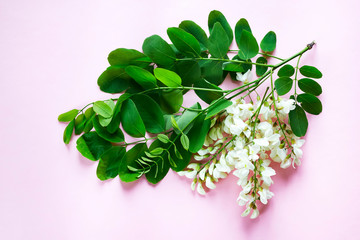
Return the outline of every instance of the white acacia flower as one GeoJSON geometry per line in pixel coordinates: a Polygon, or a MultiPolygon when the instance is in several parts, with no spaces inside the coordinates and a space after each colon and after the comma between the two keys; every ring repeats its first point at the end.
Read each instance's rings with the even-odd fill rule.
{"type": "Polygon", "coordinates": [[[215,189],[216,187],[216,186],[213,182],[210,176],[207,176],[205,182],[206,187],[210,189],[215,189]]]}
{"type": "Polygon", "coordinates": [[[260,201],[264,204],[267,204],[269,198],[270,200],[274,195],[273,193],[269,191],[269,189],[264,188],[260,190],[259,189],[258,193],[260,197],[260,201]]]}
{"type": "Polygon", "coordinates": [[[242,82],[247,83],[251,80],[251,73],[250,69],[245,73],[243,74],[239,72],[236,73],[236,78],[237,80],[242,82]]]}
{"type": "Polygon", "coordinates": [[[252,219],[254,219],[258,217],[259,215],[259,210],[258,209],[254,209],[252,215],[249,217],[252,219]]]}
{"type": "Polygon", "coordinates": [[[276,106],[280,113],[283,114],[288,114],[290,111],[295,109],[295,100],[291,99],[280,99],[280,101],[277,101],[276,106]]]}
{"type": "Polygon", "coordinates": [[[271,178],[272,175],[273,177],[276,173],[275,170],[270,167],[266,166],[261,166],[265,169],[261,171],[262,178],[264,182],[265,185],[270,186],[273,182],[271,178]]]}
{"type": "Polygon", "coordinates": [[[201,182],[199,182],[197,186],[197,192],[202,195],[205,195],[206,193],[203,187],[201,182]]]}

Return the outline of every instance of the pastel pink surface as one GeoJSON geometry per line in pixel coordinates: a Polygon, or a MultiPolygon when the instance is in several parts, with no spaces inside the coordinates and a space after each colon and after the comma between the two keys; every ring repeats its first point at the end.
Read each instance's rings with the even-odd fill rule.
{"type": "MultiPolygon", "coordinates": [[[[227,239],[358,239],[360,206],[356,202],[360,196],[358,146],[360,129],[358,123],[358,90],[360,86],[357,71],[360,63],[358,45],[360,39],[358,10],[360,5],[357,1],[246,1],[140,1],[47,1],[43,0],[25,1],[13,0],[0,3],[0,65],[2,76],[0,82],[1,96],[0,143],[2,154],[0,161],[0,239],[227,239]],[[272,189],[275,196],[266,207],[261,208],[260,218],[253,220],[241,217],[242,208],[235,203],[240,190],[233,175],[217,184],[217,188],[204,197],[191,192],[189,180],[170,172],[162,182],[153,187],[143,179],[133,184],[124,184],[117,179],[101,182],[95,175],[97,163],[85,159],[77,152],[74,140],[66,147],[61,140],[65,125],[57,122],[57,115],[72,108],[79,108],[92,101],[109,98],[108,94],[100,92],[96,83],[97,77],[108,65],[106,58],[111,50],[121,47],[140,49],[145,38],[156,33],[167,39],[166,28],[178,25],[184,19],[193,20],[207,30],[207,14],[214,9],[222,11],[232,26],[243,16],[250,22],[255,36],[259,39],[270,30],[276,31],[278,38],[277,55],[287,57],[301,50],[309,42],[316,39],[317,45],[302,57],[301,63],[318,66],[325,76],[319,81],[323,87],[321,98],[324,108],[320,116],[309,116],[309,127],[301,166],[296,169],[277,170],[272,189]]],[[[188,104],[196,98],[186,98],[188,104]]]]}

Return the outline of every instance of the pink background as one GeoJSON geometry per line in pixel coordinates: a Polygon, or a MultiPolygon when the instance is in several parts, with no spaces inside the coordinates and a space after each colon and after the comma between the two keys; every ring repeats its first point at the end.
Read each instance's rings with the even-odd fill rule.
{"type": "Polygon", "coordinates": [[[18,0],[6,1],[0,2],[0,107],[1,111],[0,126],[0,239],[209,239],[359,239],[360,190],[359,177],[360,162],[359,155],[359,75],[360,5],[356,0],[256,1],[163,1],[159,0],[147,1],[42,0],[22,1],[18,0]],[[118,178],[103,183],[95,177],[97,164],[82,157],[76,149],[74,140],[67,146],[61,141],[65,125],[57,122],[58,114],[73,108],[80,108],[91,101],[110,98],[108,94],[100,92],[96,83],[97,77],[108,65],[106,60],[108,52],[120,47],[140,49],[144,38],[156,33],[167,39],[166,28],[178,25],[182,20],[191,19],[207,30],[207,15],[213,8],[222,11],[232,26],[242,17],[248,19],[258,40],[269,30],[276,31],[278,38],[277,56],[287,57],[304,48],[306,44],[316,39],[317,46],[302,57],[302,64],[316,65],[325,75],[320,81],[324,92],[321,97],[325,109],[320,116],[309,116],[310,126],[305,143],[303,163],[299,168],[280,171],[274,178],[273,192],[275,196],[266,207],[261,209],[261,216],[255,220],[240,217],[243,207],[238,207],[235,201],[240,191],[233,176],[219,183],[216,189],[203,198],[190,190],[190,181],[172,172],[158,185],[152,186],[143,179],[135,184],[122,184],[118,178]]]}

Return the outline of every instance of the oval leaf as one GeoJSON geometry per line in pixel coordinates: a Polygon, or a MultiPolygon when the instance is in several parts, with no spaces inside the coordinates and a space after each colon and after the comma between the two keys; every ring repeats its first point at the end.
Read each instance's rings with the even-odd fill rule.
{"type": "Polygon", "coordinates": [[[269,31],[264,37],[261,42],[260,45],[261,49],[265,52],[271,52],[275,50],[276,46],[276,35],[273,31],[269,31]]]}
{"type": "Polygon", "coordinates": [[[69,111],[59,115],[58,117],[58,121],[63,122],[69,122],[73,120],[77,115],[79,111],[78,109],[73,109],[69,111]]]}
{"type": "Polygon", "coordinates": [[[252,34],[252,33],[246,30],[243,30],[239,41],[239,50],[238,55],[241,59],[246,60],[254,57],[258,54],[259,48],[258,44],[255,38],[252,34]]]}
{"type": "Polygon", "coordinates": [[[103,181],[108,179],[115,178],[118,174],[121,161],[126,152],[126,151],[125,147],[117,146],[113,146],[113,147],[106,151],[100,158],[96,173],[98,178],[103,181]]]}
{"type": "Polygon", "coordinates": [[[320,100],[315,96],[311,94],[305,93],[304,93],[297,96],[297,101],[300,102],[301,102],[301,107],[307,112],[311,114],[317,115],[321,113],[322,111],[322,104],[320,100]]]}
{"type": "Polygon", "coordinates": [[[299,87],[303,92],[312,94],[316,96],[318,96],[322,93],[322,89],[320,85],[315,81],[311,79],[305,78],[298,81],[298,85],[299,87]]]}
{"type": "Polygon", "coordinates": [[[173,65],[176,59],[175,53],[169,44],[159,36],[157,35],[153,35],[147,38],[146,38],[143,44],[142,48],[144,53],[149,57],[157,64],[162,66],[166,66],[173,65]]]}
{"type": "Polygon", "coordinates": [[[200,80],[201,76],[201,70],[198,62],[197,61],[193,61],[189,60],[191,61],[181,61],[177,62],[175,66],[177,74],[181,77],[183,87],[184,86],[191,86],[196,82],[200,80]]]}
{"type": "Polygon", "coordinates": [[[277,74],[280,77],[291,77],[295,72],[295,70],[293,66],[289,65],[283,65],[285,66],[281,67],[277,74]]]}
{"type": "MultiPolygon", "coordinates": [[[[145,174],[146,178],[150,183],[155,184],[156,184],[162,180],[167,174],[170,168],[170,165],[168,157],[169,155],[167,151],[163,151],[161,155],[162,156],[157,156],[153,159],[154,163],[150,163],[151,165],[150,171],[145,174]]],[[[148,149],[151,151],[157,148],[162,148],[167,149],[168,147],[169,146],[163,143],[158,140],[155,140],[148,149]]]]}
{"type": "MultiPolygon", "coordinates": [[[[259,76],[261,76],[266,73],[266,72],[268,68],[269,67],[256,65],[256,74],[259,76]]],[[[262,57],[259,57],[256,61],[256,63],[267,64],[267,62],[266,58],[262,57]]]]}
{"type": "Polygon", "coordinates": [[[94,103],[93,108],[94,111],[101,116],[105,118],[111,118],[113,111],[111,107],[103,101],[98,101],[94,103]]]}
{"type": "Polygon", "coordinates": [[[181,143],[184,149],[187,151],[189,150],[189,139],[187,135],[186,134],[182,134],[180,138],[181,143]]]}
{"type": "Polygon", "coordinates": [[[289,114],[289,119],[291,128],[294,134],[299,137],[305,136],[308,127],[308,123],[306,115],[303,109],[298,105],[296,105],[295,109],[290,111],[289,114]]]}
{"type": "Polygon", "coordinates": [[[306,77],[314,78],[318,79],[322,77],[322,73],[316,68],[312,66],[305,65],[303,66],[299,69],[301,74],[306,77]]]}
{"type": "Polygon", "coordinates": [[[220,23],[222,27],[225,31],[230,43],[232,42],[233,38],[233,32],[231,27],[225,17],[220,11],[214,10],[210,12],[208,19],[208,25],[210,34],[210,36],[214,28],[214,25],[218,22],[220,23]]]}
{"type": "Polygon", "coordinates": [[[279,96],[284,95],[290,91],[292,87],[293,83],[293,80],[291,78],[287,77],[279,77],[275,82],[275,88],[279,96]]]}
{"type": "Polygon", "coordinates": [[[156,68],[155,67],[154,72],[155,77],[165,85],[169,87],[181,87],[181,80],[180,76],[176,73],[172,71],[162,68],[156,68]]]}
{"type": "Polygon", "coordinates": [[[196,118],[200,113],[197,111],[192,111],[189,109],[200,110],[201,108],[201,107],[199,103],[196,103],[188,109],[184,111],[184,113],[176,120],[177,128],[177,129],[175,129],[175,132],[180,133],[180,131],[177,131],[178,128],[179,129],[186,134],[189,131],[193,124],[196,118]]]}
{"type": "Polygon", "coordinates": [[[73,132],[75,124],[75,119],[73,119],[68,125],[65,129],[64,131],[63,138],[64,143],[67,144],[70,142],[73,132]]]}
{"type": "Polygon", "coordinates": [[[206,50],[207,42],[207,36],[204,30],[198,25],[194,22],[189,20],[185,20],[180,23],[179,28],[180,28],[191,34],[199,41],[201,48],[202,51],[206,50]]]}
{"type": "Polygon", "coordinates": [[[135,95],[131,97],[131,98],[135,104],[138,111],[144,123],[146,130],[151,133],[159,133],[164,131],[165,129],[165,123],[162,110],[161,109],[159,105],[151,98],[145,95],[135,95]]]}
{"type": "Polygon", "coordinates": [[[131,99],[128,99],[122,103],[122,106],[120,114],[121,114],[121,121],[123,128],[127,134],[128,133],[130,136],[137,137],[141,137],[145,136],[145,126],[137,109],[135,104],[134,103],[131,99]]]}
{"type": "Polygon", "coordinates": [[[125,68],[126,73],[131,77],[141,86],[145,89],[148,89],[157,87],[156,80],[156,79],[153,74],[146,70],[137,66],[129,66],[125,68]]]}
{"type": "Polygon", "coordinates": [[[227,55],[228,50],[231,43],[225,31],[222,26],[218,21],[214,25],[208,41],[208,47],[209,51],[213,57],[220,58],[222,58],[227,55]]]}
{"type": "Polygon", "coordinates": [[[160,97],[160,105],[162,109],[166,112],[171,114],[172,113],[178,112],[183,102],[183,95],[181,90],[170,90],[166,91],[162,91],[160,97]]]}
{"type": "Polygon", "coordinates": [[[194,36],[182,29],[174,27],[167,29],[167,33],[171,41],[178,50],[183,53],[187,56],[194,57],[200,56],[200,45],[198,41],[194,36]]]}
{"type": "Polygon", "coordinates": [[[108,61],[110,65],[115,66],[125,67],[129,65],[135,65],[145,67],[151,63],[151,60],[142,53],[134,49],[118,48],[111,52],[110,53],[108,57],[108,61]]]}
{"type": "Polygon", "coordinates": [[[235,39],[238,46],[240,45],[240,41],[242,32],[244,30],[246,30],[251,33],[252,32],[248,22],[246,19],[242,18],[236,23],[235,30],[235,39]]]}
{"type": "MultiPolygon", "coordinates": [[[[207,91],[195,90],[195,92],[199,98],[209,104],[213,101],[219,98],[224,94],[220,92],[207,91]]],[[[204,79],[202,79],[194,84],[194,87],[202,88],[215,89],[221,90],[221,88],[209,82],[204,79]]]]}
{"type": "Polygon", "coordinates": [[[129,166],[135,169],[142,169],[141,165],[140,165],[135,161],[137,160],[143,156],[144,156],[145,151],[147,151],[147,147],[145,143],[139,143],[127,152],[125,154],[121,161],[119,169],[119,176],[122,182],[131,182],[137,180],[142,175],[138,172],[134,172],[129,170],[128,166],[129,166]]]}
{"type": "Polygon", "coordinates": [[[129,82],[130,78],[128,75],[122,67],[114,66],[110,66],[112,67],[107,68],[99,77],[97,82],[101,90],[101,91],[109,93],[119,93],[125,90],[129,87],[129,82]]]}
{"type": "Polygon", "coordinates": [[[101,126],[101,125],[99,122],[99,118],[97,115],[93,120],[93,125],[95,129],[99,136],[111,142],[122,142],[124,141],[124,137],[123,133],[119,127],[116,129],[118,130],[113,133],[108,132],[107,128],[101,126]]]}
{"type": "Polygon", "coordinates": [[[188,135],[189,139],[189,151],[193,153],[195,153],[200,150],[204,143],[206,137],[210,128],[211,121],[212,120],[208,119],[205,120],[205,115],[201,115],[196,119],[194,124],[193,126],[187,135],[188,135]]]}
{"type": "Polygon", "coordinates": [[[85,157],[89,159],[94,161],[99,159],[102,155],[105,152],[112,147],[111,143],[106,140],[102,138],[95,132],[90,132],[82,135],[77,141],[77,146],[76,146],[79,152],[85,157]]]}

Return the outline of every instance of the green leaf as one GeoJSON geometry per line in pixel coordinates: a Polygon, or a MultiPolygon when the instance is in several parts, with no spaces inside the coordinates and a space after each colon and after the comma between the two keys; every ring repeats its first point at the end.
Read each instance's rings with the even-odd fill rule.
{"type": "Polygon", "coordinates": [[[93,125],[95,129],[99,136],[111,142],[122,142],[124,141],[124,137],[123,133],[119,127],[118,127],[117,131],[116,131],[113,133],[108,132],[107,128],[101,126],[100,122],[99,124],[99,119],[97,115],[93,120],[93,125]]]}
{"type": "Polygon", "coordinates": [[[227,36],[229,40],[229,43],[231,43],[233,39],[233,32],[231,27],[225,17],[220,11],[214,10],[210,12],[208,19],[208,25],[210,34],[211,34],[214,28],[216,23],[219,22],[224,30],[225,30],[227,36]]]}
{"type": "Polygon", "coordinates": [[[246,30],[243,30],[239,41],[239,50],[238,55],[241,59],[245,60],[250,59],[254,57],[258,54],[259,48],[258,44],[255,38],[252,34],[252,33],[246,30]]]}
{"type": "Polygon", "coordinates": [[[201,77],[205,79],[209,82],[216,85],[217,86],[221,84],[224,80],[226,75],[227,74],[222,71],[224,61],[210,61],[206,60],[201,63],[201,70],[202,72],[201,77]]]}
{"type": "Polygon", "coordinates": [[[84,129],[86,123],[86,119],[84,114],[81,114],[77,116],[75,120],[75,134],[78,135],[82,133],[84,129]]]}
{"type": "Polygon", "coordinates": [[[96,101],[93,106],[93,109],[96,113],[105,118],[111,118],[113,113],[113,111],[111,107],[103,101],[96,101]]]}
{"type": "Polygon", "coordinates": [[[181,52],[185,54],[185,56],[196,57],[200,56],[200,45],[198,41],[194,36],[182,29],[174,27],[167,29],[167,33],[170,39],[177,49],[181,52]]]}
{"type": "Polygon", "coordinates": [[[126,151],[125,147],[119,146],[113,146],[113,147],[106,151],[100,158],[96,173],[98,178],[103,181],[108,179],[115,178],[118,174],[121,161],[126,152],[126,151]]]}
{"type": "MultiPolygon", "coordinates": [[[[178,127],[176,128],[179,129],[186,134],[192,126],[193,125],[193,121],[200,113],[197,111],[192,111],[189,109],[200,110],[201,108],[201,107],[199,103],[196,103],[188,109],[184,111],[184,112],[176,121],[178,127]]],[[[175,132],[179,133],[181,131],[177,131],[175,128],[175,132]]]]}
{"type": "Polygon", "coordinates": [[[284,95],[290,91],[292,87],[293,83],[293,80],[291,78],[287,77],[279,77],[275,82],[275,88],[279,96],[284,95]]]}
{"type": "Polygon", "coordinates": [[[125,68],[126,73],[131,77],[141,86],[145,89],[149,89],[157,87],[156,80],[156,79],[153,74],[146,70],[137,66],[129,66],[125,68]]]}
{"type": "Polygon", "coordinates": [[[156,156],[162,154],[164,152],[164,148],[159,147],[157,148],[156,148],[150,151],[151,154],[156,156]]]}
{"type": "Polygon", "coordinates": [[[277,74],[280,77],[291,77],[295,72],[295,70],[293,66],[289,65],[283,65],[285,66],[281,67],[277,74]]]}
{"type": "Polygon", "coordinates": [[[169,44],[159,36],[157,35],[153,35],[147,38],[146,38],[143,44],[142,48],[144,53],[149,57],[157,64],[161,66],[169,66],[173,65],[176,59],[175,53],[169,44]]]}
{"type": "Polygon", "coordinates": [[[129,170],[128,166],[130,166],[137,169],[142,169],[141,165],[140,165],[135,161],[137,160],[144,156],[144,152],[147,151],[147,147],[145,143],[140,143],[136,145],[133,148],[126,152],[124,156],[121,161],[119,169],[119,176],[122,182],[131,182],[136,180],[140,177],[141,177],[138,172],[134,172],[129,170]]]}
{"type": "Polygon", "coordinates": [[[165,85],[169,87],[181,87],[181,80],[180,76],[176,73],[172,71],[163,68],[159,68],[159,67],[154,69],[154,73],[155,77],[165,85]]]}
{"type": "Polygon", "coordinates": [[[167,135],[163,134],[158,134],[157,137],[160,141],[164,143],[168,143],[170,141],[167,135]]]}
{"type": "Polygon", "coordinates": [[[308,127],[308,123],[306,115],[303,109],[298,105],[296,105],[295,109],[290,111],[289,114],[289,119],[291,128],[294,134],[299,137],[305,136],[308,127]]]}
{"type": "Polygon", "coordinates": [[[78,109],[74,109],[59,115],[58,117],[58,121],[63,122],[69,122],[73,120],[77,115],[79,111],[78,109]]]}
{"type": "Polygon", "coordinates": [[[251,33],[252,32],[248,22],[246,19],[242,18],[236,23],[235,30],[235,39],[238,46],[240,45],[240,41],[242,32],[244,30],[246,30],[251,33]]]}
{"type": "Polygon", "coordinates": [[[111,143],[108,141],[102,138],[95,132],[90,132],[82,135],[77,141],[77,146],[76,146],[79,152],[85,157],[89,159],[94,161],[99,159],[102,155],[105,152],[112,147],[111,143]]]}
{"type": "Polygon", "coordinates": [[[181,143],[184,149],[188,151],[189,149],[189,139],[187,135],[186,134],[182,134],[180,138],[181,143]]]}
{"type": "Polygon", "coordinates": [[[243,64],[239,63],[229,62],[224,62],[223,65],[223,70],[233,72],[244,72],[243,64]]]}
{"type": "MultiPolygon", "coordinates": [[[[256,74],[259,76],[261,76],[266,73],[266,72],[268,68],[269,67],[256,65],[256,74]]],[[[267,62],[266,58],[262,57],[259,57],[256,61],[256,63],[267,64],[267,62]]]]}
{"type": "Polygon", "coordinates": [[[205,119],[205,120],[208,119],[217,114],[228,107],[232,105],[232,102],[226,99],[222,99],[217,102],[209,106],[206,118],[205,119]]]}
{"type": "Polygon", "coordinates": [[[189,145],[189,151],[193,153],[195,153],[199,151],[203,145],[206,137],[209,131],[211,123],[211,119],[206,119],[205,121],[205,115],[201,114],[196,120],[193,126],[187,135],[188,135],[190,144],[189,145]]]}
{"type": "Polygon", "coordinates": [[[312,66],[305,65],[303,66],[299,69],[301,74],[306,77],[314,78],[318,79],[322,77],[322,73],[316,68],[312,66]]]}
{"type": "Polygon", "coordinates": [[[206,50],[207,42],[207,36],[204,30],[198,25],[194,22],[189,20],[185,20],[180,23],[179,28],[180,28],[191,34],[199,41],[201,48],[202,51],[206,50]]]}
{"type": "Polygon", "coordinates": [[[160,105],[162,109],[166,112],[171,114],[172,113],[178,112],[183,102],[183,97],[182,90],[168,90],[164,91],[161,91],[160,100],[160,105]]]}
{"type": "Polygon", "coordinates": [[[264,37],[261,42],[260,45],[261,49],[265,52],[271,52],[275,50],[276,46],[276,35],[273,31],[269,31],[264,37]]]}
{"type": "Polygon", "coordinates": [[[91,131],[93,127],[93,123],[92,122],[96,115],[95,116],[95,112],[89,119],[88,118],[85,124],[83,132],[87,133],[91,131]]]}
{"type": "Polygon", "coordinates": [[[216,22],[210,35],[208,42],[208,47],[209,51],[213,57],[219,58],[223,58],[227,53],[229,49],[229,47],[231,43],[225,31],[222,26],[219,22],[216,22]]]}
{"type": "Polygon", "coordinates": [[[88,108],[85,112],[85,117],[88,121],[95,113],[93,109],[93,107],[88,108]]]}
{"type": "Polygon", "coordinates": [[[179,129],[179,127],[174,117],[175,116],[171,116],[170,120],[171,118],[171,124],[174,129],[179,129]]]}
{"type": "Polygon", "coordinates": [[[99,115],[99,122],[102,127],[106,127],[111,123],[112,119],[113,118],[104,118],[104,117],[99,115]]]}
{"type": "Polygon", "coordinates": [[[133,49],[119,48],[114,50],[109,54],[108,59],[110,65],[115,66],[125,67],[129,65],[134,65],[138,66],[145,67],[151,63],[151,60],[142,53],[133,49]]]}
{"type": "Polygon", "coordinates": [[[128,99],[122,103],[122,106],[120,114],[121,114],[121,121],[124,131],[133,137],[144,137],[145,135],[145,126],[143,122],[135,104],[131,99],[128,99]]]}
{"type": "MultiPolygon", "coordinates": [[[[162,180],[167,174],[170,168],[170,165],[167,151],[163,151],[161,155],[162,156],[157,156],[153,159],[154,163],[150,163],[151,165],[150,171],[145,174],[146,178],[150,183],[155,184],[156,184],[162,180]]],[[[148,149],[151,151],[157,148],[161,148],[166,149],[168,148],[168,144],[165,144],[159,141],[160,140],[155,140],[148,149]]]]}
{"type": "Polygon", "coordinates": [[[174,133],[173,136],[171,138],[175,145],[175,147],[173,144],[173,151],[170,151],[170,155],[172,160],[175,164],[171,165],[171,167],[175,172],[181,171],[188,165],[191,159],[192,154],[189,151],[185,150],[181,143],[180,139],[178,138],[175,140],[176,135],[174,133]]]}
{"type": "Polygon", "coordinates": [[[161,109],[159,105],[151,98],[145,95],[135,95],[131,97],[131,100],[135,103],[137,110],[138,110],[142,120],[143,120],[146,130],[151,133],[159,133],[164,131],[165,129],[165,123],[162,110],[161,109]]]}
{"type": "Polygon", "coordinates": [[[301,102],[301,107],[307,112],[311,114],[317,115],[321,113],[322,111],[322,104],[320,100],[315,96],[311,94],[305,93],[301,94],[300,93],[297,97],[297,101],[300,102],[301,102]]]}
{"type": "Polygon", "coordinates": [[[201,70],[199,65],[197,61],[193,61],[191,60],[189,61],[181,61],[177,62],[175,66],[176,72],[181,78],[183,87],[184,86],[188,86],[188,87],[192,86],[195,82],[199,81],[201,77],[201,70]]]}
{"type": "Polygon", "coordinates": [[[122,103],[130,97],[133,95],[127,93],[123,93],[118,99],[114,108],[113,112],[113,116],[110,123],[107,125],[107,129],[110,133],[114,133],[119,127],[121,120],[120,112],[122,104],[122,103]]]}
{"type": "Polygon", "coordinates": [[[129,82],[130,78],[123,68],[118,66],[111,66],[105,70],[99,77],[97,82],[101,90],[101,91],[109,93],[119,93],[125,90],[129,87],[129,82]]]}
{"type": "MultiPolygon", "coordinates": [[[[220,92],[206,91],[195,90],[195,92],[199,97],[201,99],[207,103],[209,104],[213,101],[217,99],[223,95],[224,94],[220,92]]],[[[209,82],[204,79],[202,79],[194,84],[194,87],[201,88],[215,89],[222,90],[219,87],[209,82]]]]}
{"type": "Polygon", "coordinates": [[[63,140],[65,144],[69,144],[70,141],[72,136],[75,124],[75,119],[73,119],[68,125],[65,129],[64,132],[63,136],[63,140]]]}
{"type": "Polygon", "coordinates": [[[318,96],[322,93],[322,89],[320,85],[315,81],[311,79],[307,78],[304,78],[300,80],[299,79],[298,84],[299,88],[304,92],[312,94],[316,96],[318,96]]]}

